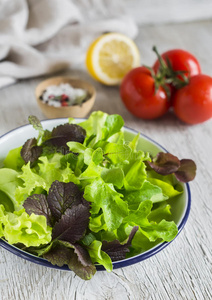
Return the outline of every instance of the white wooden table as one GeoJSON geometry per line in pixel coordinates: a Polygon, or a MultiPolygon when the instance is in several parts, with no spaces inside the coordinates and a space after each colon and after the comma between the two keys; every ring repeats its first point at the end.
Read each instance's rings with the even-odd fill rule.
{"type": "MultiPolygon", "coordinates": [[[[200,125],[192,126],[185,125],[170,113],[158,120],[146,121],[133,117],[124,107],[120,99],[118,87],[106,87],[95,82],[87,75],[86,71],[72,70],[65,74],[76,75],[89,81],[95,85],[97,90],[97,98],[93,110],[102,110],[108,113],[118,113],[122,115],[125,121],[126,125],[138,130],[152,138],[176,155],[181,158],[190,158],[195,160],[198,169],[195,181],[190,184],[192,199],[191,212],[187,223],[181,234],[170,245],[153,257],[134,265],[124,268],[115,270],[110,274],[103,271],[97,273],[91,281],[85,282],[78,278],[71,272],[60,271],[43,267],[17,257],[4,249],[0,248],[0,300],[65,300],[70,299],[85,300],[92,300],[159,299],[163,300],[176,299],[194,299],[203,300],[212,299],[212,205],[212,120],[200,125]]],[[[192,52],[199,60],[202,66],[202,72],[212,76],[212,21],[186,24],[141,27],[136,41],[141,52],[143,63],[150,65],[156,60],[151,49],[156,44],[160,52],[173,48],[183,48],[192,52]]],[[[27,123],[28,115],[34,114],[41,119],[45,118],[37,107],[34,94],[35,87],[43,78],[25,80],[15,85],[0,90],[0,135],[16,127],[27,123]]]]}

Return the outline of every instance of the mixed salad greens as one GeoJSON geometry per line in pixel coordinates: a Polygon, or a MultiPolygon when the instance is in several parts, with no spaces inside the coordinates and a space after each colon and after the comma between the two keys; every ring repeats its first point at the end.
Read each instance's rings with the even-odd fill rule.
{"type": "Polygon", "coordinates": [[[124,122],[120,115],[111,115],[98,111],[92,113],[88,119],[76,124],[76,120],[70,118],[68,123],[57,126],[51,131],[43,129],[39,120],[33,116],[29,116],[29,121],[38,132],[38,137],[27,140],[23,146],[10,151],[4,161],[4,166],[0,170],[0,237],[25,251],[46,259],[53,264],[60,266],[66,265],[82,278],[88,280],[95,274],[97,264],[102,265],[109,273],[112,269],[112,262],[124,259],[146,251],[158,243],[164,241],[169,242],[177,235],[178,231],[177,225],[172,221],[170,199],[182,193],[182,187],[178,181],[188,182],[194,178],[196,167],[192,160],[181,160],[169,153],[160,153],[155,157],[136,148],[139,138],[139,133],[129,142],[125,141],[123,128],[124,122]]]}

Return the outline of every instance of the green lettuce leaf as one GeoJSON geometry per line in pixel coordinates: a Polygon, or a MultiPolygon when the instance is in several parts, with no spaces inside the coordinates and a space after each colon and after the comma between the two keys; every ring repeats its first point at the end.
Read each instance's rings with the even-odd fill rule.
{"type": "Polygon", "coordinates": [[[88,162],[88,166],[85,168],[84,172],[81,173],[79,177],[81,184],[83,188],[87,185],[91,183],[92,183],[93,180],[101,177],[101,174],[104,168],[101,164],[100,166],[99,164],[103,159],[103,152],[101,148],[97,148],[96,150],[92,150],[89,154],[87,150],[86,152],[86,156],[84,159],[84,160],[87,165],[88,162]]]}
{"type": "Polygon", "coordinates": [[[16,189],[15,196],[18,203],[22,203],[26,198],[34,193],[36,188],[41,188],[41,191],[44,190],[48,192],[51,185],[55,180],[66,182],[73,182],[79,185],[79,181],[72,170],[69,168],[69,164],[67,164],[66,168],[61,169],[61,163],[60,165],[61,155],[57,153],[50,158],[45,157],[47,156],[40,156],[38,166],[35,168],[31,168],[29,163],[22,167],[22,172],[19,176],[23,181],[23,186],[20,186],[16,189]]]}
{"type": "Polygon", "coordinates": [[[106,225],[107,225],[108,230],[115,230],[120,226],[122,222],[124,217],[128,214],[128,210],[127,203],[122,200],[123,196],[114,189],[112,184],[106,183],[101,179],[94,179],[93,182],[85,187],[84,198],[88,201],[94,203],[97,207],[102,208],[106,225]]]}
{"type": "Polygon", "coordinates": [[[128,144],[129,148],[130,147],[133,152],[136,152],[137,147],[140,135],[140,133],[138,133],[128,144]]]}
{"type": "Polygon", "coordinates": [[[47,191],[48,191],[52,183],[56,180],[66,182],[74,182],[75,184],[79,184],[79,181],[75,175],[73,171],[70,170],[69,165],[67,165],[62,171],[60,162],[62,157],[60,154],[56,153],[52,158],[48,159],[44,156],[40,157],[38,161],[42,163],[38,163],[39,168],[38,175],[43,178],[46,182],[47,187],[47,191]]]}
{"type": "Polygon", "coordinates": [[[128,161],[131,154],[131,150],[130,147],[125,144],[123,145],[118,144],[114,143],[107,143],[104,148],[104,155],[112,164],[116,165],[123,162],[128,161]]]}
{"type": "Polygon", "coordinates": [[[176,189],[170,184],[164,181],[158,179],[152,178],[148,178],[148,181],[154,185],[155,185],[161,188],[162,191],[164,195],[165,195],[169,198],[175,197],[176,196],[182,193],[182,191],[179,191],[176,189]]]}
{"type": "Polygon", "coordinates": [[[172,221],[171,205],[165,201],[163,202],[157,203],[153,205],[152,211],[150,213],[148,217],[148,220],[151,222],[156,222],[158,223],[162,221],[163,219],[168,221],[172,221]]]}
{"type": "Polygon", "coordinates": [[[15,192],[18,187],[22,185],[22,181],[19,178],[19,173],[16,171],[12,169],[7,168],[3,168],[1,169],[0,170],[0,204],[2,204],[5,206],[6,210],[13,212],[13,210],[15,210],[19,208],[19,202],[18,204],[15,198],[15,192]]]}
{"type": "Polygon", "coordinates": [[[105,269],[109,272],[111,272],[113,268],[112,263],[110,256],[101,249],[102,247],[102,242],[97,240],[94,240],[88,247],[87,245],[87,249],[91,258],[93,262],[93,263],[97,263],[104,266],[105,269]]]}
{"type": "Polygon", "coordinates": [[[102,230],[108,231],[107,230],[107,226],[105,222],[103,213],[97,216],[92,216],[92,218],[90,220],[89,225],[89,229],[93,232],[98,232],[102,230]]]}
{"type": "Polygon", "coordinates": [[[101,140],[105,141],[120,131],[124,124],[124,122],[121,116],[119,115],[109,115],[106,113],[99,111],[95,112],[93,112],[87,120],[83,122],[79,123],[79,125],[85,129],[87,134],[87,136],[85,142],[86,145],[92,148],[101,140]]]}
{"type": "Polygon", "coordinates": [[[120,168],[115,168],[117,167],[109,169],[106,168],[102,169],[101,176],[101,177],[106,183],[110,183],[117,187],[119,189],[121,189],[123,187],[124,181],[124,173],[122,169],[120,168]]]}
{"type": "Polygon", "coordinates": [[[5,168],[8,168],[13,169],[17,171],[21,171],[22,166],[24,165],[24,161],[22,157],[21,156],[20,151],[21,153],[22,146],[17,148],[16,148],[9,151],[5,159],[4,160],[3,164],[5,168]]]}
{"type": "Polygon", "coordinates": [[[86,149],[86,147],[80,143],[78,142],[67,142],[67,146],[69,147],[69,150],[75,153],[84,153],[84,152],[86,149]]]}
{"type": "Polygon", "coordinates": [[[0,223],[0,238],[3,237],[4,237],[4,230],[3,225],[4,224],[0,223]]]}
{"type": "Polygon", "coordinates": [[[170,241],[177,235],[178,231],[177,225],[173,222],[168,222],[165,220],[163,220],[159,223],[154,222],[150,222],[148,219],[149,214],[151,213],[152,205],[153,205],[151,201],[150,200],[146,200],[142,202],[141,202],[137,210],[133,211],[129,212],[131,213],[123,220],[132,226],[136,226],[139,225],[139,230],[151,241],[155,242],[158,238],[163,240],[164,241],[168,242],[170,241]]]}
{"type": "Polygon", "coordinates": [[[121,145],[125,144],[124,133],[123,131],[120,131],[116,133],[111,136],[106,140],[111,143],[115,143],[121,145]]]}
{"type": "Polygon", "coordinates": [[[105,121],[104,127],[102,129],[103,135],[102,139],[105,140],[106,140],[113,135],[121,130],[124,125],[124,121],[122,117],[120,115],[114,114],[112,115],[108,115],[105,121]]]}
{"type": "Polygon", "coordinates": [[[101,129],[104,125],[108,114],[101,111],[94,111],[96,112],[92,112],[87,120],[84,121],[79,123],[80,126],[85,129],[88,136],[90,136],[94,134],[97,136],[97,133],[101,138],[101,129]]]}
{"type": "Polygon", "coordinates": [[[136,160],[129,170],[125,176],[124,181],[124,186],[127,192],[128,191],[139,190],[142,186],[147,177],[146,172],[146,167],[143,161],[139,160],[136,160]]]}
{"type": "Polygon", "coordinates": [[[149,250],[150,249],[157,245],[162,241],[158,239],[155,241],[154,242],[149,240],[140,230],[138,230],[135,235],[132,241],[131,245],[130,252],[126,254],[126,257],[131,257],[139,254],[149,250]]]}
{"type": "Polygon", "coordinates": [[[15,197],[18,203],[23,203],[23,202],[27,197],[27,196],[31,195],[34,190],[34,189],[38,187],[43,189],[44,190],[48,190],[48,185],[45,179],[38,175],[34,170],[30,168],[30,161],[28,164],[23,166],[22,169],[23,173],[19,175],[19,179],[20,178],[24,181],[23,186],[18,186],[18,187],[15,192],[15,197]]]}
{"type": "MultiPolygon", "coordinates": [[[[84,164],[84,154],[68,153],[61,157],[60,164],[61,162],[61,168],[62,170],[67,169],[67,171],[75,176],[75,181],[74,179],[70,179],[70,181],[72,181],[77,184],[77,178],[82,172],[82,171],[84,164]],[[71,172],[72,171],[74,172],[71,172]]],[[[68,182],[67,180],[66,182],[68,182]]]]}
{"type": "Polygon", "coordinates": [[[150,200],[154,203],[160,202],[168,199],[168,197],[163,194],[162,190],[159,186],[151,184],[150,182],[146,180],[143,184],[140,190],[132,191],[123,193],[124,195],[124,199],[128,204],[129,209],[134,210],[136,210],[142,201],[149,200],[150,200]]]}
{"type": "Polygon", "coordinates": [[[14,213],[6,212],[3,206],[4,205],[0,205],[0,223],[3,224],[3,233],[5,238],[8,242],[10,244],[23,243],[26,247],[33,246],[38,246],[42,244],[46,244],[50,242],[52,238],[51,234],[52,230],[51,227],[47,226],[46,218],[44,216],[32,214],[29,216],[23,209],[19,211],[14,211],[14,213]]]}

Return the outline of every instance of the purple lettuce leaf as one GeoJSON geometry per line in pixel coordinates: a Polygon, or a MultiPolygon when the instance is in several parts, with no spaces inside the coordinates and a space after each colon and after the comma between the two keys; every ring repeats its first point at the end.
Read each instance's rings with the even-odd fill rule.
{"type": "Polygon", "coordinates": [[[24,144],[21,150],[21,156],[25,162],[26,163],[31,162],[29,163],[34,163],[39,157],[42,153],[42,147],[37,145],[37,141],[36,138],[30,138],[32,139],[28,139],[24,144]]]}
{"type": "Polygon", "coordinates": [[[167,153],[159,152],[152,160],[152,162],[149,161],[147,162],[151,167],[154,171],[162,175],[166,175],[171,174],[175,172],[179,169],[180,165],[180,160],[175,156],[169,153],[167,153]]]}
{"type": "Polygon", "coordinates": [[[84,249],[81,245],[77,244],[73,245],[62,241],[63,242],[57,243],[46,253],[42,256],[54,265],[60,266],[60,267],[64,265],[68,265],[69,269],[71,270],[78,276],[82,279],[87,280],[91,279],[96,272],[96,268],[92,262],[90,257],[86,249],[84,249]]]}
{"type": "Polygon", "coordinates": [[[180,160],[175,156],[169,153],[167,153],[159,152],[152,160],[151,162],[147,161],[146,163],[157,173],[162,175],[166,175],[173,174],[176,176],[177,180],[185,183],[190,181],[194,179],[196,175],[196,165],[194,161],[190,159],[184,159],[180,160]]]}
{"type": "Polygon", "coordinates": [[[121,244],[118,240],[110,241],[112,242],[103,241],[102,244],[102,251],[106,252],[110,257],[112,261],[117,261],[122,260],[126,258],[126,253],[130,251],[129,248],[131,246],[131,242],[133,238],[139,227],[138,226],[134,226],[128,238],[128,240],[125,244],[121,244]]]}
{"type": "Polygon", "coordinates": [[[69,261],[68,266],[71,270],[75,272],[75,274],[79,276],[82,279],[87,280],[91,279],[96,272],[96,268],[92,262],[87,250],[80,245],[79,244],[75,244],[74,247],[74,253],[72,253],[72,254],[69,261]]]}
{"type": "Polygon", "coordinates": [[[77,270],[75,265],[79,263],[80,268],[85,267],[89,269],[93,269],[94,272],[96,272],[96,269],[92,262],[92,261],[88,252],[87,249],[78,243],[72,244],[68,242],[64,241],[59,241],[60,243],[68,248],[74,249],[74,253],[75,255],[72,255],[71,260],[68,265],[69,265],[70,269],[74,271],[76,274],[77,270]],[[78,262],[76,262],[76,255],[78,262]]]}
{"type": "Polygon", "coordinates": [[[92,261],[88,252],[83,246],[77,243],[73,244],[70,243],[65,241],[60,241],[60,243],[68,248],[71,248],[72,252],[68,265],[71,270],[75,272],[76,275],[85,280],[89,280],[95,274],[96,270],[96,268],[92,262],[92,261]]]}
{"type": "Polygon", "coordinates": [[[195,178],[196,174],[196,165],[193,160],[189,159],[182,159],[180,162],[180,166],[178,170],[175,173],[176,178],[180,181],[185,183],[191,181],[195,178]]]}
{"type": "Polygon", "coordinates": [[[88,206],[89,208],[89,204],[83,197],[83,193],[79,190],[78,186],[71,182],[68,183],[60,182],[56,180],[52,184],[49,190],[49,193],[47,197],[48,204],[53,216],[57,222],[60,219],[67,209],[73,207],[71,206],[77,205],[83,203],[83,204],[88,206]]]}
{"type": "Polygon", "coordinates": [[[29,122],[35,129],[39,131],[38,138],[33,138],[26,141],[21,150],[21,155],[25,162],[29,162],[34,163],[38,159],[40,155],[47,155],[52,154],[56,152],[60,152],[63,154],[70,153],[68,145],[67,147],[67,142],[72,141],[83,143],[86,136],[86,131],[80,126],[75,124],[71,124],[67,123],[56,127],[51,131],[43,129],[42,124],[36,116],[29,116],[29,122]]]}
{"type": "Polygon", "coordinates": [[[80,277],[86,280],[90,279],[96,273],[96,268],[92,262],[88,252],[84,247],[77,243],[82,239],[88,227],[90,215],[90,204],[82,196],[82,194],[76,185],[72,183],[64,183],[57,181],[52,183],[51,189],[47,197],[42,194],[35,194],[27,198],[24,203],[25,210],[29,214],[34,213],[38,215],[43,215],[46,217],[48,224],[52,226],[52,241],[43,248],[34,248],[30,251],[38,254],[46,259],[54,265],[62,266],[66,265],[80,277]]]}
{"type": "Polygon", "coordinates": [[[50,209],[45,195],[43,194],[33,194],[33,195],[28,197],[25,201],[23,205],[23,208],[24,206],[26,212],[30,215],[33,213],[37,215],[43,215],[46,217],[48,226],[51,226],[51,221],[52,217],[50,209]]]}
{"type": "Polygon", "coordinates": [[[61,240],[58,242],[68,248],[74,249],[74,250],[78,257],[78,259],[82,264],[82,265],[86,266],[93,263],[92,262],[90,256],[87,250],[83,246],[78,243],[72,244],[69,242],[62,240],[61,240]]]}
{"type": "Polygon", "coordinates": [[[60,266],[61,267],[68,264],[73,251],[65,246],[58,243],[57,243],[46,253],[42,256],[54,265],[60,266]]]}
{"type": "Polygon", "coordinates": [[[79,244],[75,243],[77,244],[74,244],[74,249],[76,250],[74,250],[77,255],[78,259],[81,263],[84,266],[88,266],[93,264],[91,260],[90,256],[88,252],[84,247],[79,244]]]}
{"type": "Polygon", "coordinates": [[[85,233],[87,228],[88,228],[90,213],[89,211],[89,207],[82,204],[78,204],[80,205],[75,205],[71,208],[67,208],[65,212],[62,216],[60,220],[57,222],[55,224],[52,231],[52,238],[54,239],[66,241],[71,243],[72,244],[76,243],[78,241],[82,238],[85,233]]]}
{"type": "Polygon", "coordinates": [[[67,124],[60,125],[52,129],[51,138],[48,139],[42,144],[47,146],[50,145],[59,148],[67,148],[68,150],[67,142],[72,141],[83,143],[86,136],[86,131],[80,126],[79,125],[66,123],[67,124]]]}

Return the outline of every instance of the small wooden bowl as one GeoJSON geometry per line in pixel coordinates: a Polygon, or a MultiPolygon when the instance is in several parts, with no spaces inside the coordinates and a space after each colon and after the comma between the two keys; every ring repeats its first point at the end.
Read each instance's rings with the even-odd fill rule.
{"type": "Polygon", "coordinates": [[[55,118],[66,118],[71,117],[82,118],[86,116],[88,114],[92,107],[95,101],[96,95],[96,91],[94,87],[90,84],[89,83],[79,79],[69,77],[65,77],[61,76],[59,77],[54,77],[43,81],[36,87],[35,92],[36,97],[38,106],[46,117],[50,119],[55,118]],[[69,83],[72,87],[76,88],[80,88],[85,90],[88,92],[89,98],[89,99],[84,102],[80,105],[75,105],[63,107],[55,107],[42,102],[40,98],[41,96],[48,86],[53,85],[59,85],[62,83],[69,83]]]}

